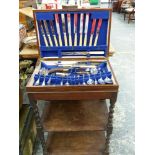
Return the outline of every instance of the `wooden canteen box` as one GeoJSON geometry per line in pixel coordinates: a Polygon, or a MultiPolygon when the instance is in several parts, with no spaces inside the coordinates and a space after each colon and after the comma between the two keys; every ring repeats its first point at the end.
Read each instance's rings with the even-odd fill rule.
{"type": "MultiPolygon", "coordinates": [[[[109,61],[108,60],[108,56],[110,40],[111,14],[111,9],[78,9],[74,10],[48,10],[44,11],[42,10],[38,10],[34,11],[34,16],[36,27],[38,46],[40,53],[40,58],[38,62],[35,70],[27,86],[27,92],[47,92],[54,93],[54,99],[60,99],[54,92],[55,91],[59,93],[62,92],[61,99],[73,99],[79,98],[80,91],[82,91],[82,95],[80,98],[87,99],[87,95],[91,98],[97,98],[101,95],[105,95],[103,93],[88,95],[93,93],[90,91],[97,91],[101,92],[105,90],[111,90],[115,91],[118,89],[118,85],[116,79],[109,61]],[[69,94],[74,91],[79,93],[69,94]],[[89,90],[89,93],[85,92],[89,90]]],[[[48,94],[46,97],[48,98],[48,94]]]]}

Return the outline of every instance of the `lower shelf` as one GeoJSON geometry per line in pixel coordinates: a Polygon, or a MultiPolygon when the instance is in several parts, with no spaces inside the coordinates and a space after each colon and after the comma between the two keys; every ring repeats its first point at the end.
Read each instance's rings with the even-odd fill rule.
{"type": "Polygon", "coordinates": [[[56,131],[56,132],[63,131],[91,131],[98,130],[98,131],[107,129],[106,128],[106,127],[108,119],[108,111],[107,106],[105,101],[95,100],[92,100],[88,101],[53,101],[45,106],[44,112],[42,118],[44,130],[49,132],[56,131]]]}
{"type": "Polygon", "coordinates": [[[47,150],[49,154],[50,155],[103,155],[104,148],[105,142],[105,132],[101,131],[90,131],[84,132],[62,132],[50,133],[47,140],[47,150]]]}

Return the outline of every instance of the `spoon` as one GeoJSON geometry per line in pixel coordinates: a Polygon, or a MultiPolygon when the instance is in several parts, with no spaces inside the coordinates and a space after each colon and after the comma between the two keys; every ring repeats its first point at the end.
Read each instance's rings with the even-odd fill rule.
{"type": "Polygon", "coordinates": [[[86,85],[84,78],[84,74],[83,77],[83,83],[81,84],[86,85]]]}
{"type": "Polygon", "coordinates": [[[100,78],[98,80],[99,84],[105,84],[105,82],[102,77],[101,72],[100,73],[100,78]]]}
{"type": "Polygon", "coordinates": [[[90,73],[89,75],[89,78],[87,82],[88,85],[92,85],[94,82],[90,77],[90,73]]]}

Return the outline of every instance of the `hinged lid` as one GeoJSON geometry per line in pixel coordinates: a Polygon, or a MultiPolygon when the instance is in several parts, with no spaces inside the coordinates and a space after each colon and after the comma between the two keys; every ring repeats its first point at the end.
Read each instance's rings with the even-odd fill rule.
{"type": "Polygon", "coordinates": [[[111,9],[87,9],[65,10],[34,10],[34,16],[36,27],[37,36],[38,44],[40,52],[40,58],[57,58],[74,57],[76,58],[80,56],[81,57],[91,58],[96,57],[102,58],[108,56],[110,36],[111,14],[111,9]]]}

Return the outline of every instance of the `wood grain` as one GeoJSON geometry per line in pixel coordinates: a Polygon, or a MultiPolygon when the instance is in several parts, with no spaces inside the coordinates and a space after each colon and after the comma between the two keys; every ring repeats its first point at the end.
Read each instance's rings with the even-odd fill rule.
{"type": "Polygon", "coordinates": [[[23,8],[19,9],[19,12],[33,19],[33,12],[32,7],[25,7],[27,8],[23,8]]]}
{"type": "Polygon", "coordinates": [[[49,132],[52,131],[86,131],[101,130],[105,130],[107,124],[108,116],[108,112],[106,104],[106,102],[98,100],[78,101],[70,101],[66,100],[68,101],[53,101],[45,106],[45,109],[43,115],[43,119],[42,119],[44,130],[49,132]]]}
{"type": "Polygon", "coordinates": [[[48,100],[46,101],[55,100],[90,100],[107,99],[112,99],[114,94],[118,92],[107,92],[102,91],[98,92],[100,91],[85,92],[81,91],[77,92],[71,91],[67,91],[69,92],[50,92],[52,93],[48,92],[32,93],[28,93],[29,98],[31,98],[33,100],[48,100]]]}
{"type": "Polygon", "coordinates": [[[38,49],[36,48],[31,48],[27,46],[26,47],[25,45],[19,54],[20,57],[23,58],[39,58],[39,56],[38,49]]]}
{"type": "Polygon", "coordinates": [[[89,131],[89,132],[61,132],[51,134],[48,136],[47,145],[47,151],[48,151],[50,155],[102,155],[103,153],[105,141],[105,137],[104,132],[100,131],[97,131],[93,132],[89,131]]]}

